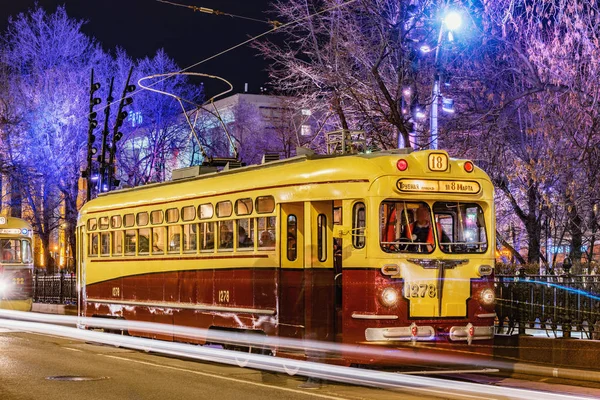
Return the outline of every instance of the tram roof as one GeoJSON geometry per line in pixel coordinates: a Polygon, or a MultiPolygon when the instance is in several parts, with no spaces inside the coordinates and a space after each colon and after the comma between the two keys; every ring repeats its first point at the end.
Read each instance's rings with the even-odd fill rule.
{"type": "MultiPolygon", "coordinates": [[[[116,206],[120,208],[142,206],[149,202],[163,201],[167,202],[212,195],[217,196],[234,191],[244,191],[257,189],[257,183],[261,183],[261,188],[268,188],[285,185],[348,181],[357,180],[365,180],[371,182],[380,176],[396,174],[400,176],[417,176],[427,168],[427,157],[430,150],[411,152],[406,149],[391,150],[357,154],[331,155],[304,154],[289,158],[265,163],[208,173],[181,179],[116,190],[102,194],[85,204],[80,211],[80,215],[90,212],[97,212],[116,206]],[[411,166],[411,170],[404,173],[398,171],[396,164],[400,158],[406,159],[411,166]],[[228,178],[236,178],[234,183],[228,178]]],[[[459,167],[459,173],[463,171],[465,179],[477,179],[489,181],[487,174],[477,167],[468,175],[459,167]]],[[[467,161],[449,158],[451,165],[467,161]]],[[[435,150],[436,153],[447,153],[441,150],[435,150]]]]}

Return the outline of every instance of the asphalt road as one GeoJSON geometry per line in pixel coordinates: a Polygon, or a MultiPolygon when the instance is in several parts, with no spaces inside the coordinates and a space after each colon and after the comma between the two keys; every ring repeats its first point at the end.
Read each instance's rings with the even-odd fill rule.
{"type": "MultiPolygon", "coordinates": [[[[444,392],[443,386],[424,391],[408,388],[394,391],[328,383],[315,390],[301,388],[304,378],[234,367],[175,358],[114,347],[88,343],[46,335],[0,330],[0,400],[103,399],[155,399],[159,400],[186,399],[252,400],[257,399],[333,399],[389,399],[460,398],[444,392]],[[68,379],[76,377],[82,380],[60,380],[62,376],[68,379]]],[[[600,389],[583,388],[546,382],[529,382],[524,380],[493,378],[488,380],[482,378],[483,383],[600,397],[600,389]]]]}

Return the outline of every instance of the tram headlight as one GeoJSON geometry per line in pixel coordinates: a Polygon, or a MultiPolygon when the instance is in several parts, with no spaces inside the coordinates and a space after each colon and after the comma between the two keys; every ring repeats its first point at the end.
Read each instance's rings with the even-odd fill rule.
{"type": "Polygon", "coordinates": [[[480,302],[485,305],[492,305],[495,301],[495,294],[494,290],[490,288],[486,288],[480,292],[480,302]]]}
{"type": "Polygon", "coordinates": [[[3,280],[0,280],[0,296],[4,294],[8,288],[8,284],[3,280]]]}
{"type": "Polygon", "coordinates": [[[391,307],[393,306],[397,303],[398,299],[398,293],[395,289],[391,287],[387,287],[382,291],[381,296],[381,301],[383,305],[387,307],[391,307]]]}

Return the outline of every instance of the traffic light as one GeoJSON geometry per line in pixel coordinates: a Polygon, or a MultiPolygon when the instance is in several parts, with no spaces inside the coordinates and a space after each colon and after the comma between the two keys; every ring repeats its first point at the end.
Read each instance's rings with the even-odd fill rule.
{"type": "Polygon", "coordinates": [[[101,98],[94,97],[94,93],[99,90],[101,86],[99,82],[94,82],[94,71],[92,68],[90,79],[90,88],[89,92],[90,96],[89,102],[88,125],[87,161],[86,169],[82,173],[82,177],[87,180],[87,200],[91,200],[91,191],[92,161],[93,155],[97,152],[97,148],[95,146],[94,148],[95,136],[92,131],[98,126],[97,116],[97,112],[93,111],[94,106],[101,104],[101,98]]]}
{"type": "Polygon", "coordinates": [[[128,115],[128,112],[123,110],[124,107],[131,105],[133,102],[133,97],[127,97],[128,93],[132,93],[136,90],[136,86],[129,84],[131,78],[133,67],[131,67],[129,71],[127,79],[119,105],[117,116],[113,130],[112,143],[109,152],[109,156],[108,169],[109,173],[108,180],[108,184],[109,190],[111,190],[119,185],[120,181],[115,178],[116,174],[116,167],[115,162],[117,143],[123,138],[123,133],[119,131],[128,115]]]}

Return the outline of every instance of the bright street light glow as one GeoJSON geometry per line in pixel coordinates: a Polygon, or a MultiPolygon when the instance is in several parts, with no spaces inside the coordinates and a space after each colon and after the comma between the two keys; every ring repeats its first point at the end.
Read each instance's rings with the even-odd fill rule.
{"type": "Polygon", "coordinates": [[[451,11],[445,16],[444,21],[445,25],[448,30],[453,31],[457,30],[462,24],[462,18],[461,14],[455,11],[451,11]]]}
{"type": "Polygon", "coordinates": [[[426,44],[425,44],[420,47],[420,51],[424,53],[428,53],[432,50],[430,46],[426,44]]]}

